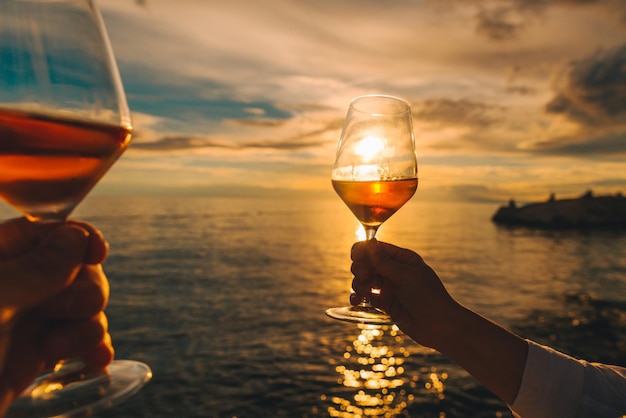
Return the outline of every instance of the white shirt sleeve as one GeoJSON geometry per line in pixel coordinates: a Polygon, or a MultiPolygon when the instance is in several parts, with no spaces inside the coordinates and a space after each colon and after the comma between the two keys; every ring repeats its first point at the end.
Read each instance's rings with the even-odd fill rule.
{"type": "Polygon", "coordinates": [[[595,363],[591,363],[573,358],[550,348],[528,341],[529,347],[528,355],[522,380],[518,394],[511,408],[517,414],[523,418],[592,418],[617,418],[626,416],[626,368],[595,363]]]}

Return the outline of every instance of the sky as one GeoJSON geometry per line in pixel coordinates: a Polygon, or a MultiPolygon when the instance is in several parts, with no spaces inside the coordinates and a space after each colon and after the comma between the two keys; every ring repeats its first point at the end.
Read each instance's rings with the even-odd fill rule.
{"type": "Polygon", "coordinates": [[[131,146],[97,188],[97,193],[163,193],[226,196],[331,195],[330,174],[346,111],[352,97],[376,93],[399,96],[411,102],[420,181],[417,198],[487,201],[544,200],[553,192],[559,197],[576,197],[591,189],[596,194],[626,193],[626,0],[228,0],[100,0],[98,4],[104,17],[126,91],[136,130],[131,146]]]}

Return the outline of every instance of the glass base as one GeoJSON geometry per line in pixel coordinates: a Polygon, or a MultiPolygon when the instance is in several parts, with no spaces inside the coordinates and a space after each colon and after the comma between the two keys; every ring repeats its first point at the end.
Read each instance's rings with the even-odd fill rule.
{"type": "Polygon", "coordinates": [[[357,305],[355,306],[332,308],[325,310],[326,314],[330,317],[336,319],[349,322],[373,325],[394,325],[395,323],[388,314],[381,310],[370,306],[357,305]]]}
{"type": "Polygon", "coordinates": [[[108,408],[126,399],[135,393],[151,379],[152,375],[151,369],[144,363],[128,360],[115,360],[109,364],[105,370],[86,374],[81,372],[80,367],[62,366],[60,371],[54,371],[40,376],[10,407],[4,418],[18,418],[87,417],[98,411],[108,408]]]}

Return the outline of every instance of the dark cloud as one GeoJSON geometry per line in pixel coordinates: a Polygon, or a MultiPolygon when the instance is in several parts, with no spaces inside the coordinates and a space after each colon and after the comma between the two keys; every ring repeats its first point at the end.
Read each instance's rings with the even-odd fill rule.
{"type": "Polygon", "coordinates": [[[510,87],[506,87],[506,92],[509,93],[522,96],[533,95],[537,93],[536,89],[526,86],[508,86],[510,87]]]}
{"type": "Polygon", "coordinates": [[[598,52],[592,56],[570,64],[559,90],[556,95],[545,107],[546,113],[564,115],[574,121],[587,126],[598,126],[617,125],[626,123],[626,43],[620,47],[610,50],[598,52]]]}
{"type": "MultiPolygon", "coordinates": [[[[196,148],[232,148],[225,144],[212,141],[207,139],[181,135],[179,136],[166,136],[162,137],[156,141],[146,142],[134,141],[132,144],[132,149],[139,149],[151,151],[169,151],[184,150],[196,148]]],[[[135,139],[139,139],[141,135],[137,134],[135,139]]]]}
{"type": "Polygon", "coordinates": [[[335,110],[335,108],[327,105],[312,103],[278,103],[275,105],[277,109],[281,109],[287,111],[291,113],[297,113],[309,111],[330,111],[335,110]]]}
{"type": "Polygon", "coordinates": [[[304,141],[300,138],[296,138],[281,140],[263,140],[233,143],[220,142],[200,137],[182,136],[165,136],[155,141],[145,142],[137,142],[133,143],[132,148],[150,151],[167,151],[186,150],[208,148],[216,148],[237,150],[250,149],[271,149],[289,151],[304,149],[319,146],[319,141],[304,141]]]}
{"type": "Polygon", "coordinates": [[[556,6],[573,7],[595,6],[604,8],[606,12],[614,16],[617,15],[622,25],[626,25],[626,1],[622,0],[500,0],[495,2],[486,0],[477,0],[473,2],[477,10],[475,17],[477,33],[491,40],[500,41],[514,40],[520,37],[526,29],[542,17],[548,8],[556,6]]]}
{"type": "MultiPolygon", "coordinates": [[[[448,132],[435,142],[428,145],[433,149],[446,152],[458,153],[477,152],[510,152],[515,150],[515,144],[501,135],[502,129],[512,122],[507,120],[507,107],[465,99],[456,100],[450,99],[439,99],[435,100],[427,100],[413,106],[415,119],[420,122],[417,129],[434,132],[447,130],[448,132]]],[[[420,137],[421,133],[416,131],[417,136],[420,137]]]]}
{"type": "Polygon", "coordinates": [[[296,138],[283,140],[268,140],[252,141],[244,143],[237,147],[240,149],[270,149],[288,151],[298,150],[316,147],[321,145],[320,141],[313,140],[303,141],[301,136],[300,138],[296,138]]]}
{"type": "Polygon", "coordinates": [[[614,159],[621,162],[626,154],[626,131],[621,133],[617,133],[600,136],[591,136],[583,140],[579,137],[556,137],[546,141],[533,143],[532,151],[540,154],[553,155],[565,155],[586,157],[601,156],[605,159],[614,159]]]}
{"type": "Polygon", "coordinates": [[[240,118],[242,119],[231,120],[230,123],[243,126],[258,127],[268,128],[275,127],[279,127],[285,124],[286,120],[279,119],[259,118],[240,118]]]}
{"type": "Polygon", "coordinates": [[[478,128],[484,128],[496,123],[499,119],[499,114],[505,109],[502,107],[473,101],[465,99],[458,100],[444,99],[427,100],[414,106],[414,115],[416,119],[432,124],[444,126],[466,126],[478,128]]]}
{"type": "MultiPolygon", "coordinates": [[[[341,128],[343,121],[338,119],[330,122],[322,128],[318,130],[309,131],[299,135],[282,139],[267,139],[232,142],[219,141],[209,138],[190,135],[180,135],[164,136],[155,141],[148,141],[144,142],[138,141],[134,142],[132,146],[135,149],[160,152],[167,151],[185,150],[207,148],[216,148],[236,150],[257,149],[269,149],[281,151],[294,151],[315,148],[325,144],[319,139],[322,134],[330,130],[336,130],[341,128]]],[[[253,120],[246,119],[237,123],[248,124],[253,123],[257,126],[262,123],[261,120],[253,120]]],[[[270,126],[276,126],[269,121],[270,125],[261,125],[265,127],[270,126]]],[[[141,134],[134,136],[138,139],[141,139],[141,134]]]]}
{"type": "Polygon", "coordinates": [[[495,8],[489,9],[481,8],[477,13],[475,17],[476,21],[476,29],[478,33],[490,39],[498,41],[514,39],[518,38],[521,32],[527,24],[528,17],[518,9],[511,6],[500,6],[495,8]]]}
{"type": "MultiPolygon", "coordinates": [[[[545,106],[545,112],[549,115],[562,117],[571,123],[572,127],[567,128],[568,133],[530,142],[524,148],[537,153],[582,156],[602,156],[606,158],[622,158],[626,153],[626,44],[609,50],[601,50],[591,56],[571,62],[563,72],[557,84],[555,95],[545,106]]],[[[558,126],[564,122],[557,119],[554,126],[558,126]]]]}

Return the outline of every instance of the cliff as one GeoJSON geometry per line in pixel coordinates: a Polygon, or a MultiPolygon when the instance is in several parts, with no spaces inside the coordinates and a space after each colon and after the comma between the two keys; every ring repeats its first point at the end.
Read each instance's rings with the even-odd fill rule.
{"type": "Polygon", "coordinates": [[[501,206],[492,217],[492,221],[499,224],[551,228],[580,228],[607,227],[626,228],[626,199],[620,194],[613,196],[601,196],[595,197],[589,192],[579,198],[571,199],[561,199],[557,200],[553,198],[545,202],[537,203],[531,203],[518,208],[512,200],[508,206],[501,206]]]}

